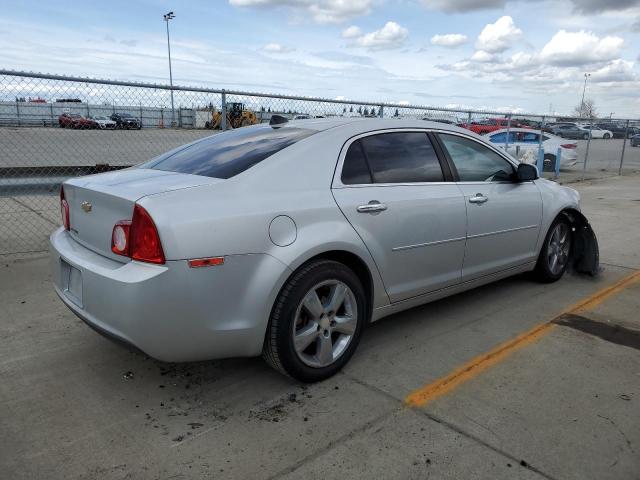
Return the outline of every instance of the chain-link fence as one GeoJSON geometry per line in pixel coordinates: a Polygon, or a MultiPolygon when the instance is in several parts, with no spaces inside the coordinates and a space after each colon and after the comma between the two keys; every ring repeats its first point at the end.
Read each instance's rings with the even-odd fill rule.
{"type": "Polygon", "coordinates": [[[269,121],[274,113],[292,119],[320,117],[371,117],[428,119],[446,124],[455,124],[481,134],[522,161],[537,164],[545,176],[570,181],[640,169],[640,149],[630,145],[640,145],[640,136],[629,141],[633,135],[640,134],[640,121],[605,119],[581,119],[555,115],[520,115],[497,112],[460,110],[397,104],[272,95],[256,93],[90,79],[0,70],[0,255],[46,251],[48,234],[60,223],[58,194],[60,183],[70,177],[132,166],[178,146],[223,130],[269,121]]]}

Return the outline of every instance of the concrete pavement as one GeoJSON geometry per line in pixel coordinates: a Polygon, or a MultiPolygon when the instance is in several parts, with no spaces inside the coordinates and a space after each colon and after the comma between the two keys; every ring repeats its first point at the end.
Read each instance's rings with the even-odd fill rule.
{"type": "Polygon", "coordinates": [[[540,285],[521,275],[384,319],[368,327],[357,353],[343,373],[323,383],[304,387],[272,371],[259,359],[239,359],[178,365],[161,363],[127,351],[95,334],[64,308],[52,291],[46,257],[0,264],[0,476],[13,479],[102,478],[267,478],[487,478],[632,479],[640,470],[640,353],[634,342],[639,330],[640,285],[632,280],[605,297],[593,295],[640,270],[640,177],[624,177],[580,185],[584,209],[599,237],[604,271],[598,279],[570,275],[553,285],[540,285]],[[498,362],[468,377],[449,392],[416,407],[407,407],[406,396],[449,375],[540,324],[559,317],[570,305],[591,297],[603,300],[574,315],[622,332],[624,341],[602,327],[587,333],[576,324],[567,327],[560,321],[534,342],[516,348],[498,362]]]}

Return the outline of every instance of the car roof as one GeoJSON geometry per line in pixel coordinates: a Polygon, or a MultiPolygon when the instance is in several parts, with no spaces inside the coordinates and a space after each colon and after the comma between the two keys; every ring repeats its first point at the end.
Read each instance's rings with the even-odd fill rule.
{"type": "Polygon", "coordinates": [[[449,124],[427,120],[415,119],[391,118],[373,118],[351,117],[330,117],[317,119],[294,120],[287,122],[284,126],[290,126],[300,128],[306,128],[319,131],[323,131],[339,127],[349,126],[350,130],[359,131],[363,133],[376,130],[414,128],[424,128],[450,131],[463,133],[467,135],[472,135],[481,138],[469,130],[449,124]]]}

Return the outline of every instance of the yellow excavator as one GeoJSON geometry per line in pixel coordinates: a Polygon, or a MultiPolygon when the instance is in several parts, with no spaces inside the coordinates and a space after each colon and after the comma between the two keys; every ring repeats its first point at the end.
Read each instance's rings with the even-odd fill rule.
{"type": "MultiPolygon", "coordinates": [[[[235,103],[227,103],[227,127],[228,129],[254,125],[258,123],[257,117],[253,111],[245,109],[244,103],[233,102],[235,103]]],[[[207,121],[205,124],[205,128],[216,129],[222,129],[223,114],[215,108],[212,112],[211,121],[207,121]]]]}

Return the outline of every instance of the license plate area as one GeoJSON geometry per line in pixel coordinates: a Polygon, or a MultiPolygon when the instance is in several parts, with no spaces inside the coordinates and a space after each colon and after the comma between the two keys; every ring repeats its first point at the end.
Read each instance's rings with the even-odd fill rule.
{"type": "Polygon", "coordinates": [[[63,292],[68,299],[81,308],[82,308],[82,275],[81,271],[68,263],[61,258],[61,286],[63,292]]]}

